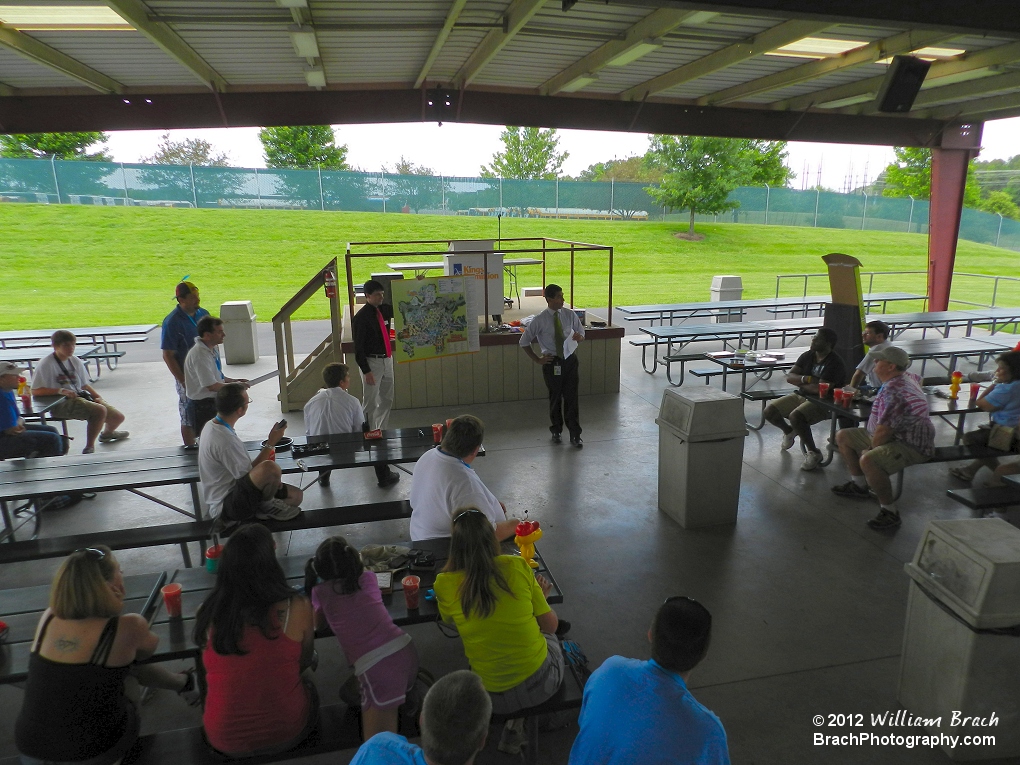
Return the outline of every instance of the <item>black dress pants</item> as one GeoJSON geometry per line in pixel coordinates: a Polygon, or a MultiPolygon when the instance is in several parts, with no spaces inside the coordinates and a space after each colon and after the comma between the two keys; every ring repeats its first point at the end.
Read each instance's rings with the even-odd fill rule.
{"type": "Polygon", "coordinates": [[[582,431],[579,421],[578,388],[579,379],[578,374],[579,364],[575,354],[565,359],[557,359],[543,366],[543,377],[549,393],[550,429],[552,433],[561,433],[565,423],[571,438],[579,438],[582,431]],[[560,373],[556,374],[558,368],[560,373]]]}

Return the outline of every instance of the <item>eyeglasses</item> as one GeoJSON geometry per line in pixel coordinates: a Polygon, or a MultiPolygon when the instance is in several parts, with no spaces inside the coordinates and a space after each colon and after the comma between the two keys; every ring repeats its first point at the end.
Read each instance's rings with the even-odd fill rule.
{"type": "Polygon", "coordinates": [[[106,558],[106,553],[100,549],[94,548],[83,548],[73,551],[76,553],[85,553],[93,557],[98,560],[102,560],[106,558]]]}
{"type": "Polygon", "coordinates": [[[456,524],[458,520],[467,515],[474,513],[481,513],[481,511],[477,509],[469,509],[465,510],[454,517],[452,523],[456,524]]]}

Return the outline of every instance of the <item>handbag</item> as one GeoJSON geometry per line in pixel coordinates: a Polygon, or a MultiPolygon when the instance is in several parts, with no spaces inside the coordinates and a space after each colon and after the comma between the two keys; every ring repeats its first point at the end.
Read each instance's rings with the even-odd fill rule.
{"type": "Polygon", "coordinates": [[[1017,428],[1005,426],[997,424],[993,424],[989,434],[987,445],[991,448],[1001,451],[1011,451],[1013,449],[1017,434],[1017,428]]]}

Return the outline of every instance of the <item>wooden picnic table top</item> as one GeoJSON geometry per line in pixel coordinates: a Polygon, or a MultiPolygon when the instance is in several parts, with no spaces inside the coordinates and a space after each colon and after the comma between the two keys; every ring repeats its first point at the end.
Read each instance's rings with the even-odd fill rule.
{"type": "MultiPolygon", "coordinates": [[[[627,306],[617,306],[613,309],[625,314],[682,313],[690,311],[713,311],[718,310],[805,306],[829,303],[832,299],[830,295],[814,295],[808,296],[782,297],[682,303],[627,306]]],[[[910,300],[923,300],[926,296],[905,292],[884,292],[864,294],[864,302],[892,302],[910,300]]]]}
{"type": "MultiPolygon", "coordinates": [[[[108,338],[145,335],[161,326],[157,324],[138,324],[136,325],[101,326],[74,328],[67,329],[78,338],[87,337],[103,337],[108,338]]],[[[51,337],[58,329],[37,329],[33,330],[14,330],[0,331],[0,341],[41,339],[49,343],[51,337]]]]}
{"type": "MultiPolygon", "coordinates": [[[[78,491],[102,491],[199,482],[198,452],[180,446],[161,449],[125,450],[101,454],[38,458],[26,460],[10,460],[0,463],[0,500],[27,498],[78,491]]],[[[381,440],[366,440],[362,434],[343,434],[308,438],[301,436],[293,438],[296,445],[309,441],[330,444],[330,451],[300,458],[306,470],[339,469],[389,463],[411,463],[435,446],[430,428],[409,428],[385,431],[381,440]]],[[[276,460],[284,474],[304,471],[289,450],[277,450],[276,460]]],[[[245,444],[250,452],[258,452],[261,441],[250,441],[245,444]]]]}

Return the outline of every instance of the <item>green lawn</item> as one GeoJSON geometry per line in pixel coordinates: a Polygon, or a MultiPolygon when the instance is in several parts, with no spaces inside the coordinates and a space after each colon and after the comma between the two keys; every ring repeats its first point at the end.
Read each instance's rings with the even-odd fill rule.
{"type": "MultiPolygon", "coordinates": [[[[465,238],[496,238],[496,219],[447,216],[286,211],[114,208],[9,204],[0,206],[0,255],[4,276],[0,292],[0,329],[158,322],[173,306],[173,285],[187,274],[200,286],[205,306],[213,310],[225,300],[251,299],[261,320],[267,320],[332,256],[343,258],[346,241],[465,238]]],[[[867,271],[925,270],[927,237],[911,234],[728,224],[698,224],[704,241],[686,242],[671,235],[685,226],[675,222],[582,222],[511,218],[502,220],[502,236],[546,236],[615,246],[614,303],[618,305],[706,300],[713,274],[741,274],[747,298],[774,295],[776,274],[823,272],[822,254],[841,251],[859,258],[867,271]]],[[[956,271],[1019,276],[1017,252],[960,241],[956,271]]],[[[606,305],[606,259],[587,254],[577,259],[575,303],[582,306],[606,305]]],[[[989,303],[991,282],[957,278],[953,297],[989,303]]],[[[874,289],[924,292],[924,276],[882,277],[874,289]]],[[[372,270],[385,270],[384,259],[355,261],[355,280],[364,281],[372,270]]],[[[1020,305],[1020,288],[1000,288],[999,304],[1020,305]]],[[[324,300],[306,308],[300,318],[325,318],[327,309],[324,300]]],[[[550,278],[567,283],[567,258],[550,269],[550,278]]],[[[538,270],[521,272],[523,284],[538,284],[538,270]]],[[[820,281],[809,288],[812,294],[826,291],[820,281]]]]}

